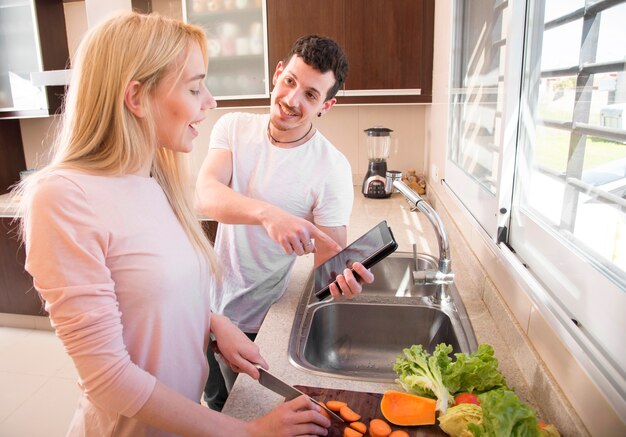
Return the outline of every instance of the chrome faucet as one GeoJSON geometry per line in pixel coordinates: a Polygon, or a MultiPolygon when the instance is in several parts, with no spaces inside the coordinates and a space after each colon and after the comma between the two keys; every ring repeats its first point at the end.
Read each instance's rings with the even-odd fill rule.
{"type": "MultiPolygon", "coordinates": [[[[431,206],[413,190],[401,181],[394,181],[393,185],[407,200],[412,207],[412,211],[418,210],[424,213],[434,228],[437,238],[439,249],[438,267],[437,270],[417,270],[417,263],[413,276],[415,284],[437,284],[441,285],[454,283],[454,274],[451,269],[450,249],[448,237],[444,226],[439,216],[431,206]]],[[[439,287],[442,289],[438,300],[447,300],[448,298],[444,296],[444,287],[439,287]]],[[[416,251],[414,247],[414,256],[416,251]]]]}

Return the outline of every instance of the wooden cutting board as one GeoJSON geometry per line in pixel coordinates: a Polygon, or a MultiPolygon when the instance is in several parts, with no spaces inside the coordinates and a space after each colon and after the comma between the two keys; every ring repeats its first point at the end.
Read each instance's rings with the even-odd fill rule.
{"type": "MultiPolygon", "coordinates": [[[[384,420],[380,407],[380,402],[383,394],[320,388],[297,385],[295,387],[318,401],[339,400],[347,403],[350,408],[362,416],[360,421],[369,426],[369,422],[376,417],[384,420]]],[[[391,424],[392,430],[403,429],[412,437],[441,436],[448,436],[437,425],[404,427],[391,424]]],[[[348,425],[334,421],[329,431],[328,437],[343,437],[343,429],[348,425]]]]}

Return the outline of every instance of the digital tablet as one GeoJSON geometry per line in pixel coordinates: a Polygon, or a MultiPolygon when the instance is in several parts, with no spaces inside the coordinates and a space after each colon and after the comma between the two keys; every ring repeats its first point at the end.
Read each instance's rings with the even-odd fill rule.
{"type": "MultiPolygon", "coordinates": [[[[343,272],[345,268],[352,268],[353,262],[360,262],[368,269],[397,249],[397,244],[389,227],[386,221],[382,221],[369,231],[360,237],[340,252],[315,269],[314,281],[315,295],[319,300],[323,299],[330,295],[329,285],[335,282],[337,276],[343,272]]],[[[354,272],[354,273],[358,280],[358,275],[354,272]]]]}

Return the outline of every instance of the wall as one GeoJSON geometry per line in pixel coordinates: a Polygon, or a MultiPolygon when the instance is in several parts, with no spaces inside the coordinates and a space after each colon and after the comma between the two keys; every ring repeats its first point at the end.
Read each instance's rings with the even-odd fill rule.
{"type": "Polygon", "coordinates": [[[478,223],[463,206],[460,200],[444,186],[446,160],[445,147],[448,140],[448,105],[450,82],[450,55],[453,49],[451,42],[452,16],[452,0],[436,1],[433,79],[433,105],[425,110],[425,165],[428,170],[429,198],[444,219],[457,229],[474,254],[462,261],[474,264],[477,277],[483,284],[483,298],[501,333],[510,345],[510,350],[535,398],[543,404],[553,417],[559,417],[568,429],[567,435],[584,435],[586,431],[595,436],[617,436],[626,435],[626,424],[603,394],[599,391],[579,359],[574,356],[577,351],[557,327],[553,325],[541,306],[531,299],[527,279],[511,262],[504,257],[501,250],[487,237],[478,223]],[[564,405],[558,401],[564,395],[571,405],[564,405]],[[568,408],[573,408],[577,414],[567,418],[568,408]]]}

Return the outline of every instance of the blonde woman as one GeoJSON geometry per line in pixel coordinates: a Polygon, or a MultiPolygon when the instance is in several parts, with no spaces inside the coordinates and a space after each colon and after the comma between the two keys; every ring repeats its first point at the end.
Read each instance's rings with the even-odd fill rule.
{"type": "Polygon", "coordinates": [[[164,435],[249,436],[326,435],[329,422],[305,396],[283,404],[267,415],[247,423],[200,406],[199,400],[208,374],[206,352],[210,333],[216,337],[222,353],[232,366],[258,379],[255,363],[267,366],[255,345],[225,317],[210,313],[209,296],[217,270],[215,257],[194,215],[187,175],[179,154],[190,152],[197,133],[195,126],[205,118],[205,111],[217,105],[204,84],[207,65],[205,36],[200,28],[157,16],[127,14],[106,21],[88,34],[78,49],[61,128],[52,162],[15,190],[22,195],[27,267],[51,317],[51,322],[77,368],[82,395],[68,434],[78,436],[156,436],[164,435]]]}

